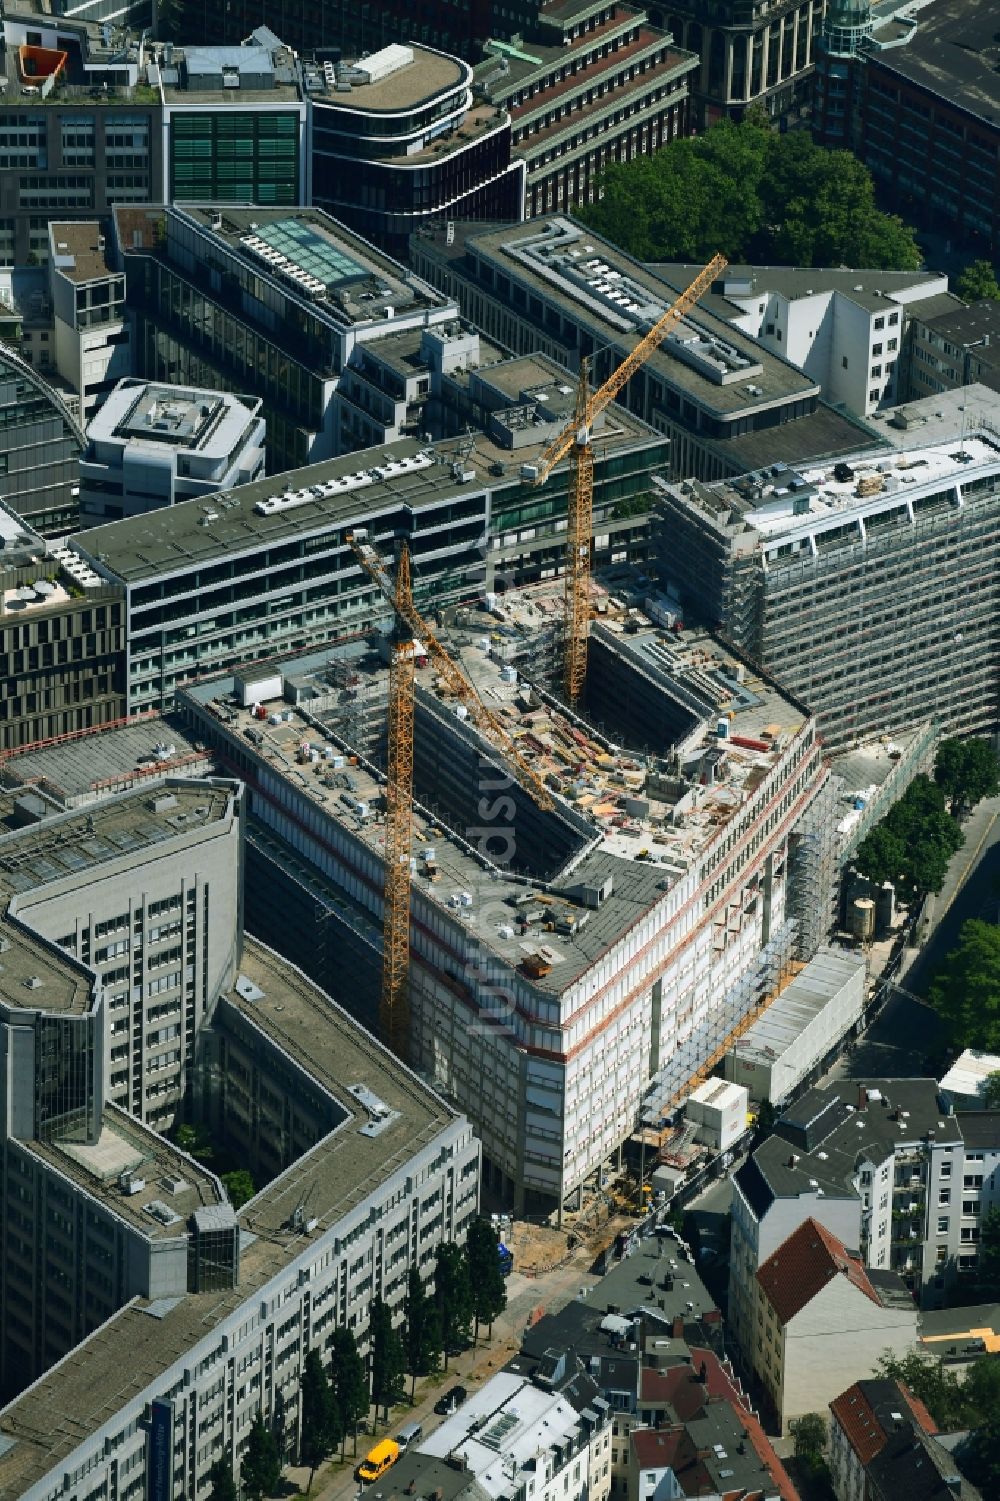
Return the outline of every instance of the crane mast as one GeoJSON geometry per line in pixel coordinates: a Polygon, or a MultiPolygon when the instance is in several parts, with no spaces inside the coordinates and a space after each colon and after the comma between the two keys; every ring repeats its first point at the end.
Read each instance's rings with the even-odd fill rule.
{"type": "Polygon", "coordinates": [[[563,681],[566,700],[575,707],[585,684],[588,650],[594,462],[591,439],[595,419],[613,401],[673,328],[729,263],[724,256],[716,255],[595,392],[589,393],[587,360],[581,360],[573,418],[534,464],[522,466],[522,478],[537,486],[543,484],[559,461],[571,456],[564,590],[565,618],[563,681]]]}

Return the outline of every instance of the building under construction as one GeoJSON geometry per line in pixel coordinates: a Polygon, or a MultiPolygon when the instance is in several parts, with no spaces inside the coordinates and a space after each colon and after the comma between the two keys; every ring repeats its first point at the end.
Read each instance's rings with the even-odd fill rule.
{"type": "Polygon", "coordinates": [[[998,726],[1000,617],[996,582],[1000,568],[1000,436],[978,417],[963,431],[964,411],[950,435],[930,442],[900,414],[897,452],[793,469],[782,463],[722,483],[654,482],[661,524],[661,571],[686,608],[696,611],[812,707],[827,746],[840,750],[879,735],[899,735],[935,718],[951,733],[994,733],[998,726]]]}
{"type": "MultiPolygon", "coordinates": [[[[442,640],[554,799],[545,811],[520,787],[415,642],[416,676],[409,1010],[411,1063],[470,1114],[483,1141],[488,1183],[522,1210],[559,1208],[617,1155],[641,1118],[662,1122],[686,1096],[692,1080],[779,987],[790,963],[810,953],[817,939],[804,915],[829,908],[834,822],[828,778],[808,711],[703,631],[687,629],[630,569],[592,585],[593,624],[585,717],[568,714],[544,686],[545,643],[556,635],[564,603],[557,579],[452,611],[442,640]]],[[[178,693],[178,705],[190,728],[249,788],[247,920],[371,1025],[378,1011],[384,887],[387,639],[368,635],[276,670],[198,684],[178,693]]]]}

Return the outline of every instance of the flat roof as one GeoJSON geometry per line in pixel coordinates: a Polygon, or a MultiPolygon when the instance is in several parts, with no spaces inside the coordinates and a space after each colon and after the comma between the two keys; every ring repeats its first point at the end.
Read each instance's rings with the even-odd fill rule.
{"type": "Polygon", "coordinates": [[[226,457],[234,453],[261,407],[260,399],[182,386],[124,378],[109,392],[87,427],[88,438],[96,442],[156,450],[168,448],[181,452],[226,457]]]}
{"type": "Polygon", "coordinates": [[[102,1129],[96,1144],[65,1141],[19,1141],[19,1146],[70,1179],[110,1211],[151,1239],[172,1239],[186,1234],[188,1218],[197,1210],[230,1202],[218,1178],[166,1139],[111,1103],[103,1104],[102,1129]],[[128,1175],[129,1189],[122,1186],[123,1175],[128,1175]]]}
{"type": "Polygon", "coordinates": [[[1000,398],[995,390],[980,382],[901,403],[894,408],[873,414],[869,421],[877,424],[880,439],[887,446],[902,451],[920,444],[932,445],[960,440],[964,432],[975,432],[982,418],[988,424],[997,425],[1000,414],[1000,398]]]}
{"type": "Polygon", "coordinates": [[[168,722],[152,712],[122,725],[102,727],[56,744],[10,752],[0,763],[0,777],[12,788],[12,795],[21,795],[25,790],[40,791],[67,807],[100,796],[104,790],[118,789],[124,784],[180,773],[188,778],[211,770],[211,757],[185,731],[173,716],[168,722]]]}
{"type": "Polygon", "coordinates": [[[842,991],[860,978],[859,1009],[863,1002],[866,965],[863,958],[852,952],[821,948],[732,1048],[736,1055],[753,1063],[774,1064],[794,1045],[805,1030],[842,991]]]}
{"type": "Polygon", "coordinates": [[[99,221],[49,221],[50,243],[54,251],[53,264],[55,270],[76,284],[102,279],[114,273],[114,269],[108,262],[105,236],[99,221]]]}
{"type": "MultiPolygon", "coordinates": [[[[414,511],[452,497],[501,491],[505,481],[487,473],[492,462],[511,466],[507,484],[520,484],[518,466],[542,452],[548,436],[515,452],[495,444],[483,431],[473,434],[471,455],[464,436],[432,443],[405,438],[247,484],[214,496],[184,502],[75,534],[71,545],[79,553],[102,564],[127,583],[198,566],[230,551],[247,551],[283,538],[311,535],[397,506],[414,511]],[[331,481],[387,469],[389,465],[398,466],[358,492],[322,493],[331,481]],[[287,492],[313,491],[313,498],[294,508],[260,515],[255,504],[287,492]],[[455,479],[451,466],[464,454],[462,467],[475,466],[473,480],[455,479]],[[411,467],[397,467],[406,459],[411,467]]],[[[598,436],[598,463],[607,448],[662,443],[662,439],[648,424],[615,406],[598,436]]]]}
{"type": "Polygon", "coordinates": [[[875,31],[876,48],[869,56],[870,65],[897,73],[952,105],[979,117],[987,127],[995,131],[1000,110],[1000,77],[996,65],[996,0],[933,0],[932,4],[917,9],[908,41],[886,48],[877,47],[881,32],[875,31]]]}
{"type": "MultiPolygon", "coordinates": [[[[809,296],[837,292],[871,310],[879,311],[900,292],[906,292],[925,283],[940,283],[943,276],[931,271],[900,271],[838,267],[805,268],[731,263],[714,283],[710,293],[700,300],[699,306],[707,306],[722,317],[744,316],[747,310],[742,304],[774,293],[793,301],[809,296]]],[[[671,287],[684,287],[694,279],[702,268],[694,263],[656,262],[648,265],[649,270],[671,287]]]]}
{"type": "Polygon", "coordinates": [[[242,1237],[238,1288],[183,1296],[166,1306],[138,1298],[96,1330],[0,1413],[0,1439],[18,1440],[0,1456],[0,1495],[20,1495],[203,1340],[211,1339],[218,1324],[252,1302],[270,1280],[288,1270],[299,1256],[313,1257],[318,1231],[290,1230],[288,1217],[308,1193],[310,1215],[328,1229],[402,1168],[447,1125],[459,1118],[446,1104],[294,967],[256,942],[245,941],[238,970],[264,992],[263,1000],[244,1001],[233,990],[227,998],[335,1094],[349,1118],[258,1194],[237,1216],[248,1233],[242,1237]],[[353,1082],[363,1082],[399,1116],[374,1138],[359,1135],[369,1116],[347,1089],[353,1082]]]}
{"type": "MultiPolygon", "coordinates": [[[[51,943],[34,934],[22,923],[0,916],[0,1002],[19,1011],[81,1016],[88,1012],[93,1004],[96,981],[90,972],[51,943]]],[[[0,906],[6,909],[4,898],[0,894],[0,906]]]]}
{"type": "Polygon", "coordinates": [[[381,59],[385,57],[387,71],[375,81],[365,82],[350,77],[350,92],[340,92],[324,87],[319,96],[325,106],[342,112],[373,113],[394,113],[428,104],[438,95],[453,91],[471,82],[472,70],[467,63],[449,54],[408,41],[404,47],[384,48],[379,53],[356,59],[344,58],[338,69],[363,70],[373,65],[381,72],[381,59]],[[409,52],[409,61],[402,54],[409,52]]]}
{"type": "Polygon", "coordinates": [[[986,1079],[992,1074],[1000,1071],[1000,1056],[972,1049],[965,1049],[950,1067],[940,1082],[940,1088],[947,1093],[979,1098],[986,1079]]]}

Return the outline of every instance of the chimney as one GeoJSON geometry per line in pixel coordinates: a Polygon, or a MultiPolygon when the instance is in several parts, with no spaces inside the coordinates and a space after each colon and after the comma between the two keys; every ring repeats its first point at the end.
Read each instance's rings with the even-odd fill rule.
{"type": "Polygon", "coordinates": [[[676,1315],[674,1318],[672,1328],[672,1337],[678,1339],[682,1339],[684,1335],[684,1322],[682,1316],[676,1315]]]}
{"type": "Polygon", "coordinates": [[[696,1378],[699,1383],[703,1385],[707,1385],[708,1375],[708,1371],[707,1362],[702,1361],[696,1378]]]}
{"type": "Polygon", "coordinates": [[[858,1090],[858,1110],[864,1110],[868,1102],[868,1094],[864,1086],[859,1085],[858,1090]]]}

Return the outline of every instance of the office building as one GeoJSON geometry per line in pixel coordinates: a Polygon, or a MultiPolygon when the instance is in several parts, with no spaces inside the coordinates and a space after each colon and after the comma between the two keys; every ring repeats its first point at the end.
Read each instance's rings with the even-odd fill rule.
{"type": "Polygon", "coordinates": [[[817,716],[828,750],[839,751],[881,735],[901,733],[935,718],[949,733],[992,733],[998,723],[998,618],[994,588],[1000,543],[997,515],[1000,490],[1000,440],[988,422],[954,413],[927,440],[902,417],[904,441],[889,458],[854,455],[815,466],[769,465],[732,482],[710,485],[654,481],[664,531],[662,574],[693,613],[718,624],[725,635],[806,702],[817,716]]]}
{"type": "Polygon", "coordinates": [[[85,441],[81,427],[61,394],[19,354],[5,343],[0,350],[0,493],[7,505],[22,518],[28,530],[51,536],[71,530],[77,523],[79,460],[85,441]]]}
{"type": "Polygon", "coordinates": [[[912,1296],[896,1272],[866,1268],[858,1252],[847,1247],[820,1222],[808,1217],[757,1270],[755,1337],[748,1355],[782,1434],[807,1413],[823,1412],[848,1380],[874,1375],[877,1362],[886,1350],[899,1359],[911,1353],[916,1342],[917,1312],[912,1296]]]}
{"type": "Polygon", "coordinates": [[[125,711],[126,659],[124,594],[120,587],[100,577],[76,556],[25,529],[25,523],[5,506],[0,506],[0,538],[3,546],[0,588],[0,751],[6,754],[19,747],[103,725],[118,719],[125,711]]]}
{"type": "Polygon", "coordinates": [[[152,47],[146,72],[149,85],[159,96],[160,158],[163,164],[163,201],[291,206],[310,202],[310,166],[308,150],[308,105],[302,89],[298,60],[290,49],[266,27],[258,26],[237,46],[178,46],[170,42],[152,47]]]}
{"type": "Polygon", "coordinates": [[[83,427],[118,381],[131,373],[132,353],[131,337],[125,313],[125,274],[109,265],[106,236],[97,221],[50,222],[49,231],[48,281],[51,312],[49,358],[60,378],[79,400],[83,427]]]}
{"type": "Polygon", "coordinates": [[[635,159],[692,133],[691,91],[700,60],[663,30],[650,24],[646,10],[614,3],[595,9],[579,0],[569,4],[541,6],[526,35],[507,42],[499,36],[486,43],[486,57],[476,70],[476,91],[487,105],[509,111],[513,124],[513,148],[526,173],[525,218],[595,201],[599,174],[609,165],[635,159]]]}
{"type": "MultiPolygon", "coordinates": [[[[549,696],[518,685],[519,673],[538,666],[562,587],[554,581],[461,612],[450,647],[558,799],[546,814],[507,775],[500,759],[438,695],[430,669],[419,678],[414,736],[416,797],[410,991],[410,1059],[477,1125],[494,1189],[520,1207],[558,1208],[578,1196],[645,1118],[655,1126],[685,1098],[690,1077],[751,1009],[767,1003],[794,953],[811,951],[810,914],[821,908],[832,821],[806,838],[810,818],[826,819],[826,775],[807,712],[696,631],[665,635],[637,613],[630,634],[602,589],[594,602],[608,623],[593,627],[586,718],[567,722],[549,696]],[[484,656],[499,620],[510,648],[484,656]],[[617,725],[615,743],[591,726],[605,718],[617,725]],[[733,714],[728,739],[719,739],[719,712],[733,714]],[[496,807],[480,788],[506,789],[496,807]]],[[[327,964],[322,979],[339,995],[346,966],[352,977],[346,1001],[369,1025],[377,1015],[381,946],[386,671],[374,639],[358,639],[314,662],[293,662],[183,688],[176,699],[189,733],[214,750],[220,765],[255,789],[247,900],[251,928],[307,968],[327,964]]]]}
{"type": "MultiPolygon", "coordinates": [[[[543,352],[573,372],[584,355],[591,360],[594,386],[605,380],[633,348],[638,337],[667,310],[688,281],[671,286],[592,231],[562,216],[547,216],[528,225],[493,228],[456,224],[452,231],[431,229],[413,239],[410,259],[416,273],[459,303],[465,316],[491,340],[516,352],[543,352]]],[[[718,478],[777,460],[799,463],[807,454],[826,457],[879,444],[868,428],[822,402],[819,383],[700,304],[678,324],[627,385],[622,403],[670,439],[670,472],[677,477],[718,478]]]]}
{"type": "Polygon", "coordinates": [[[157,98],[146,82],[138,40],[126,40],[120,19],[105,22],[52,13],[33,0],[6,6],[3,21],[5,87],[0,109],[0,249],[7,264],[24,265],[46,261],[50,250],[49,221],[104,218],[116,201],[156,201],[162,197],[162,163],[157,98]]]}
{"type": "MultiPolygon", "coordinates": [[[[63,1226],[57,1242],[71,1280],[100,1255],[111,1226],[122,1250],[133,1247],[128,1280],[112,1289],[113,1312],[103,1319],[103,1282],[90,1289],[86,1345],[73,1350],[0,1411],[0,1493],[30,1501],[87,1493],[202,1495],[213,1463],[231,1448],[239,1470],[251,1426],[259,1412],[277,1436],[283,1460],[299,1453],[301,1372],[309,1349],[326,1359],[335,1328],[352,1327],[364,1352],[371,1301],[381,1296],[400,1317],[411,1266],[427,1272],[442,1240],[462,1240],[478,1201],[478,1145],[463,1120],[291,967],[257,944],[239,945],[231,916],[219,925],[230,945],[229,976],[199,1043],[198,1116],[253,1175],[259,1191],[236,1215],[210,1173],[110,1107],[100,1106],[99,1030],[108,1020],[107,1002],[90,969],[48,947],[40,958],[29,947],[41,943],[20,927],[4,961],[12,975],[35,974],[44,984],[2,1004],[22,1056],[27,1022],[51,1042],[38,1056],[44,1131],[33,1128],[30,1090],[20,1089],[2,1149],[8,1163],[31,1168],[63,1226]],[[48,1086],[73,1040],[78,1048],[80,1101],[48,1086]],[[242,1131],[248,1101],[261,1124],[275,1111],[283,1123],[265,1140],[242,1131]],[[142,1279],[143,1258],[151,1268],[148,1289],[142,1279]]],[[[20,1172],[5,1174],[4,1237],[32,1234],[20,1172]]],[[[44,1277],[54,1329],[63,1281],[46,1265],[44,1277]]],[[[118,1250],[103,1259],[110,1276],[118,1250]]],[[[12,1286],[10,1313],[21,1316],[12,1286]]]]}
{"type": "Polygon", "coordinates": [[[760,102],[773,119],[797,113],[810,94],[818,39],[824,12],[823,0],[781,0],[776,4],[750,7],[728,0],[708,15],[698,0],[673,0],[670,4],[650,7],[651,23],[670,29],[676,44],[698,55],[701,68],[692,80],[697,129],[703,129],[724,117],[741,118],[750,103],[760,102]]]}
{"type": "Polygon", "coordinates": [[[822,144],[853,149],[874,175],[881,194],[907,221],[921,223],[995,260],[1000,240],[1000,175],[996,161],[1000,140],[1000,78],[995,67],[995,17],[990,5],[979,0],[956,0],[951,4],[936,2],[910,14],[871,5],[864,0],[830,6],[816,68],[815,129],[822,144]]]}
{"type": "Polygon", "coordinates": [[[868,1493],[868,1467],[897,1433],[918,1430],[929,1436],[937,1434],[938,1428],[924,1403],[899,1382],[883,1378],[856,1381],[829,1403],[829,1464],[833,1491],[838,1501],[864,1501],[868,1493]]]}
{"type": "Polygon", "coordinates": [[[222,492],[257,479],[263,474],[265,429],[258,398],[238,399],[226,393],[193,390],[126,379],[117,383],[87,427],[87,447],[81,459],[80,510],[84,527],[143,513],[190,499],[222,492]]]}
{"type": "Polygon", "coordinates": [[[407,259],[409,236],[433,218],[476,220],[521,220],[524,211],[525,165],[511,154],[512,134],[510,117],[497,101],[473,101],[471,66],[458,58],[422,46],[393,44],[365,56],[333,63],[304,63],[303,78],[311,109],[312,151],[312,202],[400,261],[407,259]]]}
{"type": "MultiPolygon", "coordinates": [[[[936,310],[942,302],[962,304],[947,293],[947,277],[936,273],[730,265],[699,304],[744,331],[766,349],[790,361],[819,385],[826,401],[862,419],[892,404],[906,392],[907,325],[925,307],[936,310]]],[[[659,262],[654,268],[670,286],[686,286],[701,268],[691,265],[659,262]]]]}
{"type": "Polygon", "coordinates": [[[210,754],[185,736],[175,721],[167,722],[155,715],[143,715],[84,733],[59,737],[6,754],[0,777],[11,798],[38,794],[49,809],[75,810],[115,794],[153,785],[168,776],[182,776],[186,781],[212,775],[214,767],[210,754]]]}
{"type": "MultiPolygon", "coordinates": [[[[567,467],[562,465],[538,496],[520,478],[519,463],[537,456],[571,410],[572,390],[560,391],[551,366],[528,360],[471,371],[461,368],[471,342],[461,331],[443,343],[461,347],[447,379],[466,401],[469,417],[481,409],[491,428],[475,439],[475,468],[470,462],[468,437],[431,446],[410,439],[234,489],[216,497],[96,528],[73,539],[77,555],[104,578],[125,590],[129,647],[128,713],[171,707],[177,685],[202,674],[316,647],[370,628],[385,616],[385,602],[355,561],[346,537],[353,528],[377,526],[383,546],[405,538],[413,556],[416,596],[431,609],[554,573],[563,565],[567,467]]],[[[611,408],[595,470],[595,547],[600,561],[626,557],[635,535],[643,554],[649,468],[664,461],[663,440],[622,409],[611,408]]]]}
{"type": "Polygon", "coordinates": [[[114,216],[116,244],[125,264],[127,304],[135,326],[135,373],[150,381],[251,394],[261,398],[271,472],[296,468],[396,437],[396,408],[374,399],[364,408],[339,390],[348,366],[363,365],[366,349],[391,335],[433,329],[457,319],[457,305],[319,210],[226,207],[221,211],[189,205],[184,209],[119,209],[114,216]]]}
{"type": "Polygon", "coordinates": [[[896,1080],[810,1090],[781,1115],[774,1135],[758,1147],[734,1177],[733,1218],[728,1317],[734,1340],[749,1354],[755,1338],[753,1282],[758,1268],[798,1226],[811,1217],[860,1254],[867,1269],[897,1271],[924,1308],[942,1308],[960,1286],[974,1282],[981,1220],[1000,1195],[997,1113],[977,1111],[953,1115],[933,1080],[896,1080]]]}

